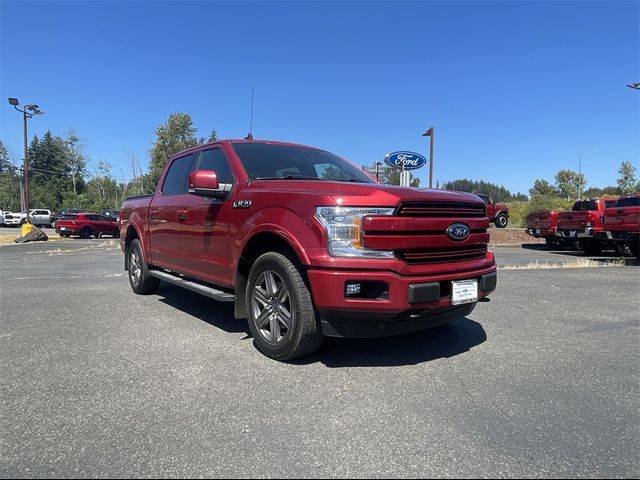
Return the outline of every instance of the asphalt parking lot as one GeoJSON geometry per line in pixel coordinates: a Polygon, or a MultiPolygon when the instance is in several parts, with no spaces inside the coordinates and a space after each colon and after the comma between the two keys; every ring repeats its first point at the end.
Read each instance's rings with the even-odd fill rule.
{"type": "MultiPolygon", "coordinates": [[[[245,322],[233,320],[232,307],[165,284],[156,296],[138,296],[131,294],[117,241],[65,240],[50,243],[0,246],[1,370],[0,477],[537,477],[640,477],[640,304],[638,267],[500,270],[498,288],[488,303],[481,303],[471,315],[446,327],[407,336],[375,340],[329,340],[318,354],[288,365],[267,359],[253,347],[245,322]]],[[[499,266],[575,260],[573,253],[551,252],[535,248],[495,248],[499,266]]]]}

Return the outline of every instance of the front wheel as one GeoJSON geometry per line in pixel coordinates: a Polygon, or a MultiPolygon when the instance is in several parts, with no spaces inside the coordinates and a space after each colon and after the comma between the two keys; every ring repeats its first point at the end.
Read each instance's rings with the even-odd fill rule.
{"type": "Polygon", "coordinates": [[[151,294],[157,291],[159,284],[159,279],[155,277],[150,276],[148,267],[144,261],[141,244],[136,238],[131,243],[127,251],[128,259],[128,276],[132,290],[137,294],[151,294]]]}
{"type": "Polygon", "coordinates": [[[254,263],[249,275],[246,298],[249,325],[256,347],[268,357],[281,361],[285,361],[313,353],[322,345],[323,338],[309,290],[302,276],[301,271],[292,260],[280,253],[271,252],[263,255],[254,263]]]}
{"type": "Polygon", "coordinates": [[[507,226],[508,222],[508,217],[503,212],[496,217],[494,223],[497,228],[504,228],[507,226]]]}

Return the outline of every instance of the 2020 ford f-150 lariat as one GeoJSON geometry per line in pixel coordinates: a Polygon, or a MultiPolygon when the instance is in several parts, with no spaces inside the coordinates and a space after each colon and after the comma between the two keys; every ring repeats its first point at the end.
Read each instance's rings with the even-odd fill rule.
{"type": "Polygon", "coordinates": [[[235,301],[235,317],[247,318],[257,349],[276,360],[287,360],[316,351],[325,336],[354,337],[375,337],[406,333],[439,325],[470,314],[477,302],[494,290],[497,282],[494,254],[488,250],[489,222],[484,203],[474,195],[457,192],[415,189],[380,185],[347,160],[320,149],[280,142],[243,140],[227,140],[204,145],[176,154],[167,162],[154,194],[126,199],[121,208],[121,242],[131,288],[140,295],[155,292],[161,279],[222,301],[235,301]]]}

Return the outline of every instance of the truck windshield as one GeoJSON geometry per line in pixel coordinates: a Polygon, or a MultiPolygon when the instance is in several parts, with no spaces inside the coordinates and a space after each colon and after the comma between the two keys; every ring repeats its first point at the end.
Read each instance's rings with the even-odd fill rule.
{"type": "Polygon", "coordinates": [[[285,145],[278,145],[263,143],[234,143],[233,147],[241,162],[250,180],[272,180],[276,179],[297,180],[319,180],[370,183],[375,183],[368,175],[349,162],[329,152],[315,149],[285,145]]]}

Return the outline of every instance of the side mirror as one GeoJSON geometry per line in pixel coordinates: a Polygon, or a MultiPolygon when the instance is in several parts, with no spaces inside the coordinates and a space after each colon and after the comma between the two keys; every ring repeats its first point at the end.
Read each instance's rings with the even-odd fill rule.
{"type": "Polygon", "coordinates": [[[201,170],[190,173],[188,180],[188,192],[198,196],[222,199],[226,198],[227,194],[231,189],[231,184],[219,184],[215,171],[201,170]]]}

